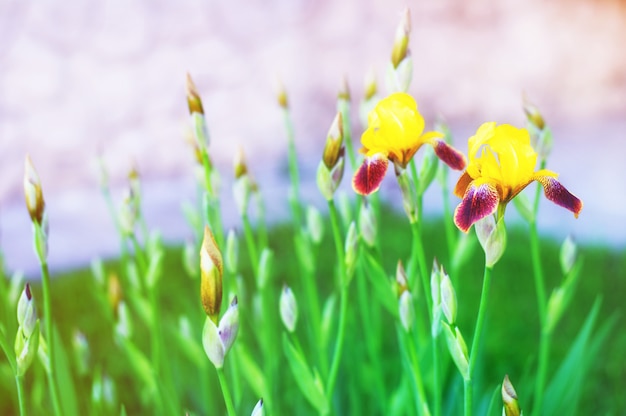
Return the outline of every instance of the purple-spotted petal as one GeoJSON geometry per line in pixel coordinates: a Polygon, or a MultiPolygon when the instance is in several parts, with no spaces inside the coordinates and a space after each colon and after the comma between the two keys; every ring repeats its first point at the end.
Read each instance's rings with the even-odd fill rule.
{"type": "Polygon", "coordinates": [[[363,162],[354,175],[352,183],[355,192],[362,195],[368,195],[378,190],[381,183],[387,171],[388,164],[388,160],[386,155],[382,153],[377,153],[371,156],[366,156],[363,162]]]}
{"type": "Polygon", "coordinates": [[[553,177],[549,176],[538,176],[533,178],[542,184],[546,198],[558,205],[571,211],[577,219],[583,207],[583,202],[571,193],[553,177]]]}
{"type": "Polygon", "coordinates": [[[468,232],[469,228],[477,221],[489,215],[493,214],[496,210],[500,200],[496,187],[492,183],[488,182],[476,183],[479,181],[473,181],[467,189],[461,203],[455,208],[454,222],[461,231],[468,232]]]}
{"type": "Polygon", "coordinates": [[[436,139],[433,143],[433,145],[436,155],[445,163],[451,168],[457,170],[463,170],[466,165],[466,159],[464,155],[441,139],[436,139]]]}

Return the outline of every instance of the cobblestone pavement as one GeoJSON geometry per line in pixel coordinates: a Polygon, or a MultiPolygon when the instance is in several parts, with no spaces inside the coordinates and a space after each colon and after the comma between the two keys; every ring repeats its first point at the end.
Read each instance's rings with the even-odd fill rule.
{"type": "MultiPolygon", "coordinates": [[[[51,218],[51,265],[61,267],[85,261],[97,254],[114,255],[116,244],[113,228],[97,190],[96,155],[101,154],[109,168],[114,188],[120,190],[127,169],[135,162],[146,182],[148,220],[168,238],[178,240],[188,234],[179,218],[181,200],[193,197],[191,152],[183,141],[186,112],[184,93],[185,72],[190,71],[203,97],[212,135],[211,155],[227,178],[235,148],[242,144],[263,187],[280,198],[287,192],[284,179],[285,140],[280,112],[275,103],[276,79],[280,77],[289,92],[304,167],[312,173],[334,111],[334,98],[343,75],[349,79],[355,104],[362,95],[362,80],[370,67],[377,71],[381,82],[400,12],[409,2],[394,0],[347,0],[339,2],[304,0],[163,1],[115,0],[94,3],[75,0],[31,2],[0,0],[0,245],[11,267],[32,270],[30,231],[21,196],[24,155],[29,152],[41,176],[51,218]]],[[[622,52],[626,31],[626,8],[623,1],[564,0],[551,3],[536,0],[497,2],[443,0],[412,2],[414,77],[412,90],[428,120],[443,113],[457,135],[458,146],[484,120],[523,124],[520,106],[522,90],[541,107],[555,131],[556,143],[550,167],[561,174],[562,181],[585,200],[585,209],[576,223],[546,205],[545,228],[577,233],[590,240],[625,244],[626,166],[622,163],[626,130],[626,55],[622,52]]],[[[312,181],[306,191],[312,202],[318,201],[312,181]]]]}

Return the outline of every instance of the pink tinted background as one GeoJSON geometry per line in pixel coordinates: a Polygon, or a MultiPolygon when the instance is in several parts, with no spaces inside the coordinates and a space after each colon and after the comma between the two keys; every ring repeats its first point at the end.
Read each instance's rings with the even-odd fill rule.
{"type": "MultiPolygon", "coordinates": [[[[42,179],[51,221],[51,263],[55,268],[86,262],[95,255],[114,255],[117,245],[114,229],[98,190],[97,154],[103,154],[117,198],[122,191],[127,171],[136,162],[146,187],[145,208],[150,225],[161,229],[166,238],[179,241],[190,234],[183,222],[179,204],[194,197],[191,149],[183,141],[187,112],[184,91],[185,72],[190,71],[202,95],[212,137],[210,152],[224,178],[223,191],[229,225],[237,224],[230,191],[231,161],[237,146],[242,145],[269,201],[286,199],[285,168],[286,140],[280,112],[275,102],[276,80],[280,78],[288,90],[302,163],[303,193],[308,203],[321,204],[312,178],[328,127],[334,115],[336,91],[345,74],[353,94],[355,137],[361,132],[356,107],[362,95],[364,75],[373,67],[384,92],[384,73],[401,11],[408,5],[412,11],[414,75],[411,89],[428,121],[442,114],[451,126],[457,147],[466,150],[465,141],[483,121],[506,122],[521,126],[524,122],[521,106],[522,91],[541,108],[556,137],[549,167],[561,174],[561,181],[584,200],[585,207],[579,220],[552,204],[542,204],[542,228],[561,237],[571,232],[586,240],[625,244],[626,167],[623,161],[626,120],[626,2],[620,1],[562,0],[457,1],[451,0],[414,2],[378,0],[315,1],[311,0],[205,1],[113,1],[95,3],[77,0],[32,2],[0,1],[0,245],[11,269],[32,270],[36,261],[31,248],[31,232],[22,197],[23,158],[29,152],[42,179]]],[[[383,191],[389,199],[395,198],[393,181],[387,181],[383,191]]],[[[279,217],[287,212],[284,205],[271,210],[279,217]]]]}

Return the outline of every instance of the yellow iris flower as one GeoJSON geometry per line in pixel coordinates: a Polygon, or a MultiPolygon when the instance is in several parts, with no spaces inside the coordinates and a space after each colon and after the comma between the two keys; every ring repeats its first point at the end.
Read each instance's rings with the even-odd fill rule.
{"type": "Polygon", "coordinates": [[[494,121],[483,124],[468,141],[469,163],[466,170],[459,179],[454,192],[462,201],[456,209],[454,219],[458,228],[465,232],[477,221],[498,211],[498,217],[502,216],[507,203],[511,200],[533,181],[538,181],[543,186],[546,197],[553,202],[573,212],[577,218],[583,205],[581,200],[574,196],[556,180],[558,174],[545,168],[535,172],[537,154],[530,144],[530,137],[527,129],[519,129],[507,124],[497,126],[494,121]]]}
{"type": "Polygon", "coordinates": [[[424,132],[425,122],[418,110],[417,105],[413,97],[405,93],[394,93],[380,101],[368,116],[368,128],[363,134],[361,139],[363,147],[360,151],[365,154],[365,159],[353,177],[353,188],[358,194],[366,195],[377,191],[386,173],[389,159],[399,167],[404,169],[422,145],[426,143],[432,145],[438,157],[452,168],[460,171],[465,167],[466,161],[462,153],[451,147],[442,139],[443,134],[436,132],[424,132]]]}

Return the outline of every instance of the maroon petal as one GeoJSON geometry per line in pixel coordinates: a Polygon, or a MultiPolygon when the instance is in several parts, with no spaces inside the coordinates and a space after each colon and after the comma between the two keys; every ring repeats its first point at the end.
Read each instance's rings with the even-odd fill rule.
{"type": "Polygon", "coordinates": [[[457,170],[463,170],[466,165],[466,159],[464,155],[441,139],[436,139],[433,145],[436,155],[445,163],[451,168],[457,170]]]}
{"type": "Polygon", "coordinates": [[[554,178],[549,176],[539,176],[534,179],[542,184],[546,198],[558,205],[571,211],[577,219],[583,207],[583,202],[578,198],[572,194],[554,178]]]}
{"type": "Polygon", "coordinates": [[[496,187],[491,183],[483,183],[477,186],[475,182],[468,187],[462,200],[455,210],[454,221],[458,228],[464,232],[468,232],[469,228],[477,221],[495,212],[498,206],[500,199],[496,187]]]}
{"type": "Polygon", "coordinates": [[[378,190],[381,183],[387,172],[388,162],[387,156],[381,153],[378,153],[370,157],[366,157],[363,162],[354,175],[352,183],[355,192],[362,195],[368,195],[378,190]]]}

